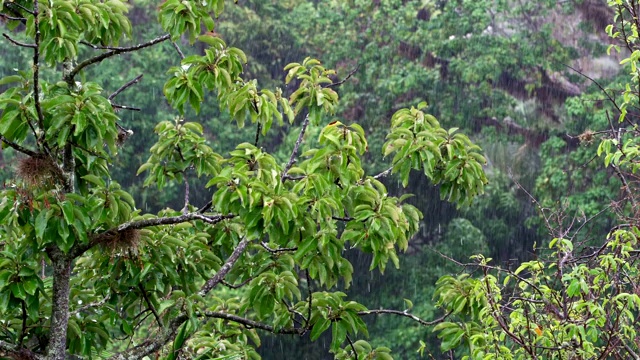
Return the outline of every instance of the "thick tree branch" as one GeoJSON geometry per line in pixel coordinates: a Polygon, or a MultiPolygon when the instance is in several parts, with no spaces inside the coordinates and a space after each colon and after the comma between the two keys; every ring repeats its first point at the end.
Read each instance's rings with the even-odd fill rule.
{"type": "Polygon", "coordinates": [[[198,213],[189,213],[178,216],[170,217],[164,217],[126,222],[118,226],[95,235],[91,239],[88,244],[80,244],[76,246],[69,252],[69,256],[74,258],[79,256],[91,248],[112,238],[118,234],[126,230],[139,229],[155,226],[177,224],[197,220],[201,220],[213,225],[214,225],[223,220],[232,218],[236,215],[231,214],[225,215],[205,215],[198,213]]]}
{"type": "Polygon", "coordinates": [[[73,81],[74,78],[81,70],[90,65],[101,62],[103,60],[116,55],[120,54],[139,50],[160,43],[169,39],[170,37],[169,33],[164,35],[156,38],[148,42],[129,47],[122,47],[114,48],[107,52],[92,58],[86,60],[80,63],[69,73],[65,79],[68,82],[73,81]]]}
{"type": "Polygon", "coordinates": [[[33,151],[23,147],[13,142],[7,140],[4,136],[0,135],[0,142],[7,144],[9,146],[15,150],[31,157],[37,157],[40,155],[39,154],[33,151]]]}
{"type": "Polygon", "coordinates": [[[294,163],[296,158],[305,133],[307,128],[309,124],[309,115],[307,114],[304,120],[298,137],[295,144],[289,160],[286,165],[282,173],[281,182],[286,181],[287,173],[290,169],[294,163]]]}
{"type": "MultiPolygon", "coordinates": [[[[174,318],[162,333],[157,335],[152,339],[148,339],[136,347],[126,350],[111,357],[107,360],[139,360],[159,350],[175,337],[180,326],[188,319],[187,315],[183,314],[174,318]]],[[[301,335],[306,332],[307,328],[286,328],[275,330],[272,326],[235,315],[222,312],[205,311],[197,316],[203,317],[228,320],[243,325],[249,329],[253,328],[268,331],[277,334],[294,334],[301,335]]]]}
{"type": "Polygon", "coordinates": [[[34,105],[36,110],[38,121],[37,121],[41,134],[38,141],[44,141],[45,137],[44,118],[40,101],[39,78],[39,60],[40,52],[39,54],[40,36],[40,29],[38,15],[39,17],[39,6],[38,1],[34,1],[33,18],[34,16],[34,28],[35,32],[34,36],[34,40],[33,69],[34,105]]]}
{"type": "Polygon", "coordinates": [[[45,358],[38,354],[34,353],[28,349],[19,347],[13,344],[8,343],[4,341],[0,340],[0,358],[18,359],[41,360],[45,358]]]}
{"type": "Polygon", "coordinates": [[[189,319],[187,315],[183,314],[173,319],[165,329],[163,330],[152,339],[148,339],[136,346],[127,350],[121,352],[112,356],[107,360],[139,360],[159,350],[176,336],[177,331],[182,324],[189,319]]]}
{"type": "Polygon", "coordinates": [[[246,248],[249,242],[249,241],[245,236],[238,244],[232,253],[217,273],[204,284],[199,293],[199,295],[204,296],[212,289],[217,285],[224,280],[224,278],[227,274],[232,268],[246,248]]]}

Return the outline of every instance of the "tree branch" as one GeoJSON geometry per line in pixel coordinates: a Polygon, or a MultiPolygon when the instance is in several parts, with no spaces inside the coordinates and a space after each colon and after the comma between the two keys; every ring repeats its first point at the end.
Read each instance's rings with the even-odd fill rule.
{"type": "Polygon", "coordinates": [[[69,303],[70,287],[71,267],[72,259],[65,255],[56,245],[52,245],[47,251],[52,264],[53,272],[53,286],[51,300],[51,308],[50,337],[47,344],[47,360],[65,360],[68,322],[69,318],[69,303]]]}
{"type": "Polygon", "coordinates": [[[393,170],[393,166],[390,167],[382,172],[374,176],[372,177],[377,180],[378,179],[388,176],[392,171],[393,170]]]}
{"type": "Polygon", "coordinates": [[[139,108],[122,105],[116,104],[111,104],[112,108],[126,110],[137,111],[141,111],[141,109],[139,108]]]}
{"type": "Polygon", "coordinates": [[[217,273],[204,284],[199,293],[199,295],[203,296],[205,295],[218,284],[222,281],[227,274],[232,268],[246,248],[249,242],[249,240],[245,237],[239,242],[237,246],[229,257],[217,273]]]}
{"type": "Polygon", "coordinates": [[[103,305],[109,300],[110,296],[108,295],[101,300],[96,302],[86,304],[86,305],[82,306],[75,310],[71,312],[70,313],[70,317],[72,317],[79,313],[87,310],[91,308],[99,307],[103,305]]]}
{"type": "Polygon", "coordinates": [[[189,205],[189,186],[188,179],[186,173],[183,173],[185,189],[184,202],[184,206],[182,210],[183,214],[184,214],[188,213],[189,205]]]}
{"type": "Polygon", "coordinates": [[[282,173],[281,182],[284,182],[286,179],[287,173],[294,163],[305,133],[309,123],[309,115],[307,114],[303,122],[300,132],[289,160],[286,165],[282,173]]]}
{"type": "Polygon", "coordinates": [[[174,48],[179,55],[182,61],[185,57],[185,56],[183,52],[182,52],[180,48],[175,41],[171,41],[171,43],[174,48]]]}
{"type": "Polygon", "coordinates": [[[37,157],[40,155],[39,154],[33,151],[23,147],[17,144],[7,140],[4,136],[0,135],[0,142],[2,142],[6,144],[15,150],[31,157],[37,157]]]}
{"type": "Polygon", "coordinates": [[[275,254],[281,252],[292,252],[297,251],[298,248],[297,247],[287,248],[278,248],[274,249],[269,247],[267,243],[263,242],[261,242],[260,245],[266,250],[270,253],[275,254]]]}
{"type": "Polygon", "coordinates": [[[122,92],[131,86],[137,83],[141,80],[144,75],[145,74],[140,74],[135,78],[122,86],[110,95],[108,96],[108,100],[110,101],[122,92]]]}
{"type": "Polygon", "coordinates": [[[359,70],[360,64],[357,64],[355,68],[342,80],[334,83],[332,83],[326,86],[326,88],[336,87],[341,85],[345,82],[354,74],[359,70]]]}
{"type": "Polygon", "coordinates": [[[12,20],[17,21],[26,22],[26,18],[22,17],[14,17],[1,13],[0,12],[0,17],[1,17],[7,20],[12,20]]]}
{"type": "Polygon", "coordinates": [[[255,137],[254,146],[258,147],[259,140],[260,136],[260,132],[262,128],[262,126],[260,122],[257,123],[256,133],[255,137]]]}
{"type": "Polygon", "coordinates": [[[146,302],[149,309],[153,314],[157,322],[159,327],[162,328],[163,326],[162,322],[159,315],[153,305],[150,301],[147,295],[143,285],[139,283],[138,287],[142,294],[145,301],[146,302]]]}
{"type": "Polygon", "coordinates": [[[166,34],[149,41],[148,42],[129,47],[124,47],[112,48],[112,50],[92,58],[85,60],[77,65],[67,76],[65,79],[66,82],[73,81],[74,78],[81,70],[90,65],[101,62],[103,60],[116,55],[120,54],[139,50],[162,42],[170,38],[170,34],[166,34]]]}
{"type": "Polygon", "coordinates": [[[452,312],[449,312],[441,317],[436,319],[432,321],[426,321],[410,313],[403,311],[384,309],[377,310],[369,310],[361,311],[357,313],[359,316],[363,316],[375,314],[390,314],[397,315],[409,318],[419,323],[424,326],[429,326],[437,324],[445,320],[452,312]]]}
{"type": "Polygon", "coordinates": [[[39,82],[39,57],[40,33],[39,18],[38,20],[39,12],[39,5],[38,1],[34,1],[34,8],[32,13],[34,18],[34,29],[35,31],[34,38],[33,70],[34,104],[38,119],[37,123],[41,133],[40,138],[36,141],[44,141],[45,137],[44,118],[40,101],[39,82]]]}
{"type": "Polygon", "coordinates": [[[8,41],[17,46],[28,48],[36,48],[36,46],[35,44],[31,44],[20,42],[12,38],[8,35],[5,33],[3,33],[3,35],[8,41]]]}
{"type": "Polygon", "coordinates": [[[0,358],[4,358],[7,357],[13,359],[24,359],[43,360],[44,358],[43,356],[35,353],[28,349],[19,347],[19,346],[0,340],[0,358]]]}
{"type": "MultiPolygon", "coordinates": [[[[188,318],[187,314],[183,314],[175,318],[171,322],[163,332],[152,339],[148,339],[135,347],[124,351],[112,356],[107,360],[139,360],[159,350],[175,337],[178,329],[188,318]]],[[[253,328],[268,331],[275,334],[294,334],[301,335],[306,332],[307,328],[284,328],[276,330],[272,326],[235,315],[222,312],[207,311],[196,315],[203,317],[228,320],[243,325],[249,329],[253,328]]]]}
{"type": "Polygon", "coordinates": [[[165,329],[160,334],[156,334],[154,338],[145,340],[140,344],[134,347],[121,352],[110,357],[108,360],[139,360],[159,350],[167,343],[175,337],[178,329],[188,318],[187,314],[182,314],[173,319],[165,329]]]}
{"type": "Polygon", "coordinates": [[[358,354],[356,350],[353,342],[349,336],[348,334],[346,337],[346,338],[353,352],[355,360],[358,360],[358,354]]]}
{"type": "Polygon", "coordinates": [[[195,220],[202,220],[210,224],[214,225],[223,220],[235,217],[233,214],[223,215],[215,215],[209,216],[198,213],[190,213],[177,216],[139,220],[127,222],[98,234],[95,234],[91,239],[88,244],[80,244],[72,248],[69,253],[72,258],[76,258],[91,248],[112,238],[123,231],[133,229],[140,229],[155,226],[177,224],[195,220]]]}
{"type": "Polygon", "coordinates": [[[15,6],[21,9],[34,17],[37,16],[37,4],[34,4],[34,10],[31,10],[20,4],[16,2],[12,1],[4,3],[7,5],[14,6],[15,6]]]}
{"type": "Polygon", "coordinates": [[[206,317],[211,318],[224,319],[241,324],[250,329],[252,328],[264,330],[276,334],[294,334],[301,335],[306,332],[306,328],[284,328],[276,330],[275,328],[269,325],[235,315],[222,312],[205,311],[203,315],[206,317]]]}

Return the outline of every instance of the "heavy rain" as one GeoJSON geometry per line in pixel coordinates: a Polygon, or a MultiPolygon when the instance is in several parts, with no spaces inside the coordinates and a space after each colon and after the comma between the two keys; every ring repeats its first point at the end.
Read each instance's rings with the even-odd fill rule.
{"type": "Polygon", "coordinates": [[[640,359],[636,322],[640,311],[638,197],[640,90],[639,2],[632,0],[519,1],[515,0],[168,0],[161,2],[146,0],[16,0],[0,2],[0,179],[0,359],[309,359],[640,359]]]}

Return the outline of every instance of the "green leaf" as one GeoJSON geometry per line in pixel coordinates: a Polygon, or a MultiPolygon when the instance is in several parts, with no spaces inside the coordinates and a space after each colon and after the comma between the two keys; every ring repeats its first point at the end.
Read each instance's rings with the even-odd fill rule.
{"type": "Polygon", "coordinates": [[[321,318],[314,325],[311,332],[310,337],[311,341],[314,341],[319,338],[319,337],[324,331],[328,329],[331,324],[331,322],[329,319],[321,318]]]}
{"type": "Polygon", "coordinates": [[[347,332],[347,324],[342,319],[338,321],[334,321],[332,325],[332,333],[331,352],[335,352],[339,349],[341,344],[346,340],[347,332]]]}
{"type": "Polygon", "coordinates": [[[45,211],[41,211],[36,218],[35,223],[36,236],[38,239],[42,239],[44,235],[45,229],[46,231],[48,221],[51,217],[53,213],[53,210],[49,209],[45,211]]]}
{"type": "Polygon", "coordinates": [[[295,254],[293,258],[299,261],[308,253],[318,248],[318,242],[317,238],[314,237],[314,238],[303,240],[303,242],[299,245],[298,249],[295,254]]]}
{"type": "Polygon", "coordinates": [[[0,79],[0,85],[5,85],[11,83],[18,82],[22,81],[22,77],[18,75],[10,75],[0,79]]]}

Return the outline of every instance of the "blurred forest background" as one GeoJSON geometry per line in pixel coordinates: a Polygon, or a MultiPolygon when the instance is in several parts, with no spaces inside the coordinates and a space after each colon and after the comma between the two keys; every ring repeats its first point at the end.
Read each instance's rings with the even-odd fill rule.
{"type": "MultiPolygon", "coordinates": [[[[368,168],[372,173],[385,169],[373,160],[379,158],[391,115],[400,108],[426,100],[444,127],[459,127],[484,149],[489,163],[486,170],[490,180],[486,194],[476,200],[471,207],[459,209],[440,200],[438,191],[420,174],[411,180],[406,191],[417,195],[411,200],[426,215],[421,230],[402,259],[400,271],[390,268],[381,276],[377,271],[353,284],[348,295],[358,301],[365,301],[369,308],[406,308],[405,298],[413,302],[412,313],[429,320],[437,315],[432,300],[435,281],[441,276],[462,270],[440,254],[466,261],[471,254],[482,253],[504,266],[534,257],[534,243],[539,247],[550,240],[530,196],[535,197],[542,206],[561,206],[570,219],[585,221],[610,204],[620,190],[607,172],[596,171],[594,132],[608,128],[605,112],[607,105],[594,79],[606,87],[625,82],[626,74],[619,78],[619,54],[606,55],[609,39],[603,29],[614,17],[605,0],[279,0],[239,0],[235,6],[230,4],[216,24],[215,33],[230,45],[243,49],[249,57],[247,78],[255,78],[265,87],[284,86],[284,66],[308,56],[320,59],[326,67],[338,69],[337,81],[351,75],[338,89],[343,105],[336,118],[360,122],[369,136],[368,168]]],[[[137,205],[154,212],[167,206],[181,208],[182,190],[159,192],[142,186],[143,177],[133,176],[148,157],[147,149],[154,143],[153,126],[160,121],[172,119],[174,115],[161,93],[168,76],[163,71],[174,63],[176,51],[169,42],[142,51],[119,56],[110,67],[93,68],[85,73],[110,93],[136,76],[144,75],[139,84],[119,95],[115,102],[137,107],[138,111],[121,110],[122,125],[135,132],[119,154],[115,178],[135,196],[137,205]]],[[[428,343],[432,358],[440,358],[439,343],[430,330],[400,317],[369,318],[371,342],[391,347],[398,358],[416,358],[421,339],[428,343]]],[[[198,115],[190,113],[185,118],[206,124],[205,131],[215,150],[223,153],[242,141],[254,142],[255,128],[236,129],[227,113],[216,111],[214,98],[198,115]]],[[[266,337],[259,351],[264,359],[329,359],[327,339],[312,343],[306,338],[266,337]]],[[[134,42],[146,41],[163,32],[155,20],[157,1],[131,0],[130,16],[134,25],[134,42]]],[[[297,134],[294,128],[286,126],[271,132],[272,136],[261,139],[258,145],[283,157],[290,152],[297,134]]],[[[11,69],[10,64],[29,62],[27,52],[19,52],[6,40],[0,43],[0,69],[11,69]]],[[[591,222],[583,240],[605,235],[613,219],[603,216],[591,222]]],[[[0,178],[7,179],[15,154],[4,149],[0,154],[0,178]]],[[[366,274],[371,258],[354,259],[355,273],[366,274]]],[[[192,200],[211,198],[209,193],[192,194],[192,200]]],[[[387,183],[390,188],[400,190],[399,184],[387,183]]],[[[205,188],[192,183],[193,192],[205,188]]]]}

